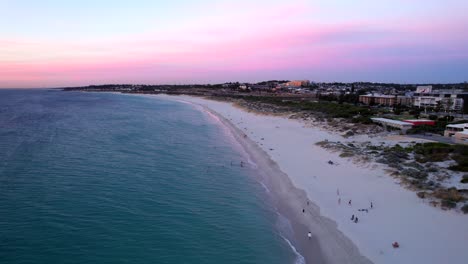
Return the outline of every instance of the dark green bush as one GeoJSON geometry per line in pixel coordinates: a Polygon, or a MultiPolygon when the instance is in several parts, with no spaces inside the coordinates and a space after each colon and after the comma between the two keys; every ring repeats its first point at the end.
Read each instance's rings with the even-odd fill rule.
{"type": "Polygon", "coordinates": [[[452,209],[456,207],[456,203],[452,201],[446,200],[442,200],[441,202],[441,206],[447,208],[452,209]]]}
{"type": "Polygon", "coordinates": [[[462,178],[460,182],[463,183],[468,183],[468,174],[465,174],[462,178]]]}
{"type": "Polygon", "coordinates": [[[464,214],[468,214],[468,204],[465,204],[465,205],[461,207],[461,209],[464,214]]]}

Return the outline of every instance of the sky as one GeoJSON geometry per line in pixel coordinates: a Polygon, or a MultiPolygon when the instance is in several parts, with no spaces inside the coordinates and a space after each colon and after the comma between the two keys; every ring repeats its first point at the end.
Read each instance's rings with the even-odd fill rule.
{"type": "Polygon", "coordinates": [[[361,81],[407,83],[444,83],[468,81],[468,1],[464,0],[263,0],[198,0],[160,0],[134,0],[130,1],[110,0],[0,0],[0,88],[58,87],[116,83],[159,84],[218,83],[233,81],[252,82],[273,79],[306,79],[318,82],[348,82],[361,81]]]}

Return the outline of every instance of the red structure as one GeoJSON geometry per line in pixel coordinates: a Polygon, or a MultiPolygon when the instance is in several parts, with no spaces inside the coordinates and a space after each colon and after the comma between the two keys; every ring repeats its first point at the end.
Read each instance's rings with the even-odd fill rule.
{"type": "Polygon", "coordinates": [[[434,120],[420,119],[416,119],[414,120],[404,120],[402,121],[407,122],[413,124],[413,126],[417,126],[424,125],[434,126],[435,125],[435,121],[434,120]]]}

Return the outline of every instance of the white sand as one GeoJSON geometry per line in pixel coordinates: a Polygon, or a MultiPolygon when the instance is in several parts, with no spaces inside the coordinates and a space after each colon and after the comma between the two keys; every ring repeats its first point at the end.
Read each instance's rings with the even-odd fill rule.
{"type": "MultiPolygon", "coordinates": [[[[468,215],[447,211],[432,207],[416,196],[414,192],[409,191],[400,186],[395,179],[385,175],[382,167],[357,165],[346,159],[340,158],[337,153],[330,153],[314,144],[325,139],[336,141],[345,141],[340,136],[316,128],[306,127],[301,122],[280,117],[265,116],[248,113],[227,103],[186,96],[171,97],[162,95],[160,97],[187,101],[204,106],[214,111],[227,119],[261,147],[290,179],[294,186],[305,191],[308,199],[320,207],[321,215],[336,222],[338,230],[354,242],[361,253],[375,263],[468,263],[468,215]],[[357,212],[361,208],[369,208],[372,201],[375,207],[367,212],[357,212]],[[358,223],[351,222],[350,218],[352,214],[360,218],[358,223]],[[400,249],[393,249],[391,245],[393,241],[398,241],[400,249]],[[339,165],[328,165],[329,159],[339,165]],[[337,204],[340,196],[342,204],[337,204]],[[352,206],[347,204],[351,198],[352,206]]],[[[347,247],[334,247],[340,243],[328,224],[319,234],[318,240],[325,256],[330,263],[345,263],[336,256],[346,256],[347,247]]],[[[317,229],[316,223],[311,223],[310,229],[317,229]]],[[[356,261],[350,260],[346,263],[356,263],[356,261]]],[[[305,206],[298,204],[298,208],[305,206]]]]}

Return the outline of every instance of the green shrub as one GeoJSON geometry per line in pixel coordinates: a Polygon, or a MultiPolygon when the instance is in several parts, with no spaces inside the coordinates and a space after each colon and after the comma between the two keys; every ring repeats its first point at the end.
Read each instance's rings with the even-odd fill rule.
{"type": "Polygon", "coordinates": [[[457,163],[458,164],[450,167],[449,168],[449,169],[458,171],[467,172],[468,172],[468,146],[462,145],[457,145],[453,155],[452,157],[457,163]]]}
{"type": "Polygon", "coordinates": [[[371,124],[372,122],[371,118],[367,116],[361,116],[357,117],[354,117],[351,121],[354,123],[371,124]]]}
{"type": "Polygon", "coordinates": [[[424,199],[426,196],[426,192],[418,192],[417,195],[419,198],[424,199]]]}
{"type": "Polygon", "coordinates": [[[468,174],[465,174],[462,178],[460,182],[463,183],[468,183],[468,174]]]}
{"type": "Polygon", "coordinates": [[[461,209],[464,214],[468,214],[468,204],[465,204],[465,205],[461,207],[461,209]]]}
{"type": "Polygon", "coordinates": [[[409,177],[420,180],[425,179],[428,177],[428,174],[424,171],[419,170],[411,168],[407,168],[409,169],[403,169],[401,172],[401,174],[407,177],[409,177]]]}
{"type": "Polygon", "coordinates": [[[452,201],[446,200],[442,200],[441,205],[443,207],[447,208],[452,209],[456,207],[456,203],[452,201]]]}
{"type": "Polygon", "coordinates": [[[446,189],[439,189],[433,192],[434,197],[438,198],[442,200],[456,202],[454,203],[459,202],[465,200],[464,196],[455,188],[450,188],[446,189]]]}
{"type": "Polygon", "coordinates": [[[410,129],[407,130],[407,133],[410,134],[420,134],[427,133],[442,134],[444,130],[444,128],[441,128],[436,126],[422,125],[418,125],[420,126],[415,126],[410,129]]]}

